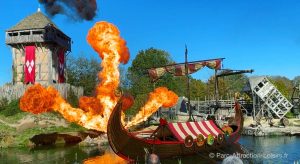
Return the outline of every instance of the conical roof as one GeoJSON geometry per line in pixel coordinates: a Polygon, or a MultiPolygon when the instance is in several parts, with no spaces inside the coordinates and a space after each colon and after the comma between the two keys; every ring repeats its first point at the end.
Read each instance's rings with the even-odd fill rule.
{"type": "Polygon", "coordinates": [[[29,16],[28,16],[22,20],[14,26],[6,31],[15,31],[31,29],[36,29],[45,28],[48,24],[52,24],[54,27],[58,29],[56,25],[46,16],[41,12],[39,11],[35,13],[29,16]]]}
{"type": "Polygon", "coordinates": [[[263,81],[264,78],[268,78],[265,76],[251,76],[253,77],[249,77],[249,81],[251,89],[254,90],[255,87],[262,81],[263,81]]]}

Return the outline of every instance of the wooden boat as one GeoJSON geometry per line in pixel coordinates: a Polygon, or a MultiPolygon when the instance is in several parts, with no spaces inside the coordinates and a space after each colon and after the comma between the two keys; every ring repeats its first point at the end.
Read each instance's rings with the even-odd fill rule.
{"type": "Polygon", "coordinates": [[[109,143],[113,151],[119,156],[131,162],[136,161],[140,162],[145,160],[146,154],[155,154],[160,158],[176,157],[195,154],[202,156],[205,158],[209,158],[209,153],[216,152],[227,153],[227,149],[231,147],[237,142],[241,134],[243,126],[243,115],[237,102],[235,106],[235,112],[234,123],[229,125],[230,129],[232,129],[232,133],[229,134],[216,125],[213,120],[202,122],[172,123],[168,123],[162,120],[161,124],[153,133],[149,138],[140,138],[126,130],[121,123],[121,112],[122,104],[120,100],[112,112],[108,122],[107,133],[109,143]],[[190,129],[184,131],[191,131],[189,133],[185,132],[182,135],[179,129],[187,128],[191,124],[190,129]],[[213,127],[218,128],[213,130],[206,127],[213,127]],[[195,131],[199,132],[203,134],[195,134],[195,131]],[[198,127],[198,129],[192,129],[191,127],[198,127]],[[217,135],[212,132],[213,131],[218,132],[217,135]],[[177,123],[178,127],[173,128],[177,123]],[[206,134],[211,131],[213,134],[206,134]],[[182,139],[184,134],[186,137],[182,139]]]}

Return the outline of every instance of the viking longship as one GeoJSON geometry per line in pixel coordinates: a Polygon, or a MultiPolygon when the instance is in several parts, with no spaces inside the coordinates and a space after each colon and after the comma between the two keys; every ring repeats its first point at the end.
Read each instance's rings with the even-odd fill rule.
{"type": "Polygon", "coordinates": [[[241,134],[243,126],[243,116],[239,104],[235,102],[235,116],[231,123],[227,125],[227,127],[220,128],[213,119],[199,122],[169,123],[164,120],[160,120],[160,124],[157,129],[153,131],[149,137],[143,138],[139,137],[133,133],[128,132],[121,123],[122,99],[121,99],[112,112],[108,122],[107,133],[109,143],[113,151],[119,156],[129,161],[143,161],[148,153],[155,154],[162,158],[175,157],[196,154],[206,156],[207,159],[210,152],[219,152],[226,153],[226,150],[237,142],[241,134]]]}

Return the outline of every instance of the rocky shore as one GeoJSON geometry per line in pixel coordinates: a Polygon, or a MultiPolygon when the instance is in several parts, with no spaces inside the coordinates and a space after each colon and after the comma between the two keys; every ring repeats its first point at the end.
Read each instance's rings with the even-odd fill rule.
{"type": "Polygon", "coordinates": [[[106,134],[105,133],[91,130],[87,130],[87,131],[78,132],[58,133],[57,132],[53,133],[40,134],[33,136],[30,140],[34,145],[31,146],[36,146],[55,145],[60,144],[69,145],[78,144],[81,146],[98,146],[105,145],[108,143],[106,134]]]}
{"type": "Polygon", "coordinates": [[[289,125],[285,126],[284,126],[281,124],[279,119],[276,119],[272,120],[273,124],[271,127],[268,122],[269,121],[263,120],[262,120],[260,125],[255,125],[253,119],[248,117],[249,118],[245,118],[244,123],[243,131],[242,133],[243,135],[254,136],[282,136],[286,135],[290,136],[292,135],[296,135],[300,136],[300,130],[299,119],[289,119],[289,125]]]}

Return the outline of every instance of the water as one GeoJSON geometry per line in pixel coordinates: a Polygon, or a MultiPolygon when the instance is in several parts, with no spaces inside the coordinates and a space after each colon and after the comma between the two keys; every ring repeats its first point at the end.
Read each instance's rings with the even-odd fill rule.
{"type": "Polygon", "coordinates": [[[0,149],[0,163],[3,164],[34,163],[33,164],[69,164],[81,163],[86,159],[92,157],[98,156],[104,154],[104,151],[100,148],[96,146],[92,147],[80,147],[76,145],[72,146],[56,146],[44,147],[36,149],[20,148],[16,148],[0,149]]]}
{"type": "MultiPolygon", "coordinates": [[[[76,145],[74,146],[59,146],[45,147],[37,149],[19,148],[0,149],[0,164],[7,164],[30,163],[39,164],[65,164],[86,163],[84,164],[103,163],[107,164],[112,163],[122,163],[126,162],[114,154],[109,147],[100,147],[96,146],[90,147],[80,147],[76,145]]],[[[247,151],[246,156],[240,156],[244,161],[246,163],[293,163],[297,161],[300,163],[300,137],[291,136],[293,137],[284,136],[272,137],[252,137],[244,136],[240,138],[240,143],[243,150],[247,151]],[[250,155],[255,158],[249,159],[250,155]]],[[[210,158],[207,153],[205,156],[198,155],[181,158],[175,158],[162,160],[162,163],[200,163],[221,163],[221,160],[217,160],[214,158],[210,158]]],[[[220,155],[227,155],[225,154],[217,154],[220,155]]],[[[221,159],[225,156],[220,156],[221,159]]],[[[240,155],[237,152],[236,155],[240,155]]]]}
{"type": "Polygon", "coordinates": [[[292,136],[287,136],[265,137],[258,137],[244,136],[240,139],[239,143],[247,150],[248,150],[248,156],[252,155],[252,160],[255,163],[296,163],[296,162],[300,163],[300,137],[292,136]]]}

